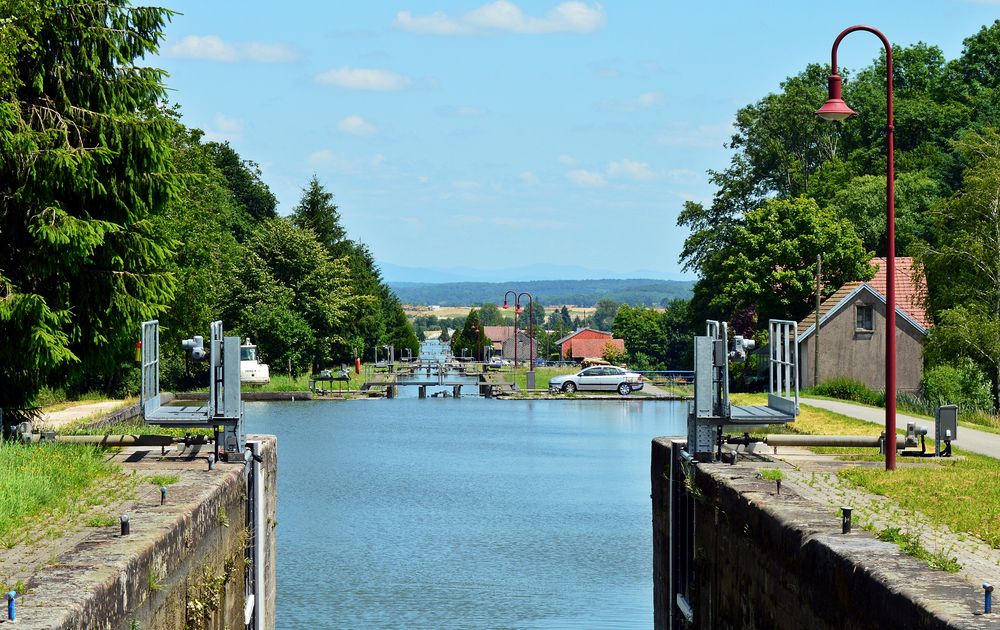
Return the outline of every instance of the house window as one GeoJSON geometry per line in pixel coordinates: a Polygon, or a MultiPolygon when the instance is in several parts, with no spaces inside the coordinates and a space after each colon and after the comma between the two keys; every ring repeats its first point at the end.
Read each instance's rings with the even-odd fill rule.
{"type": "Polygon", "coordinates": [[[858,305],[856,308],[856,330],[862,332],[872,332],[874,329],[874,306],[869,304],[867,305],[858,305]]]}

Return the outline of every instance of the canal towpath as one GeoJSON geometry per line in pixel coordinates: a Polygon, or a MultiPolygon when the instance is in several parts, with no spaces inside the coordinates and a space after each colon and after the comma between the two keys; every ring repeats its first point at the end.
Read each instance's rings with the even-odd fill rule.
{"type": "MultiPolygon", "coordinates": [[[[853,418],[882,425],[885,421],[885,410],[882,408],[865,406],[849,402],[812,398],[800,398],[801,403],[806,404],[853,418]]],[[[976,453],[1000,459],[1000,434],[969,428],[966,424],[959,427],[955,443],[957,447],[976,453]]],[[[905,428],[906,424],[912,422],[920,426],[926,426],[928,430],[928,439],[934,440],[934,421],[926,418],[897,413],[897,427],[905,428]]]]}

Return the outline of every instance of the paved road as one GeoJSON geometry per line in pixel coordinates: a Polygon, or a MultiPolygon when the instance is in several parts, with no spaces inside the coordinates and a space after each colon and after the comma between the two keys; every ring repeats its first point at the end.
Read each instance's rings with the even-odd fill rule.
{"type": "Polygon", "coordinates": [[[62,410],[43,414],[39,424],[50,429],[59,429],[76,420],[110,412],[125,405],[125,401],[119,400],[110,400],[79,404],[62,410]]]}
{"type": "MultiPolygon", "coordinates": [[[[885,421],[885,410],[880,408],[874,408],[843,401],[836,401],[807,398],[800,398],[801,403],[828,410],[850,417],[882,425],[885,421]]],[[[957,432],[956,446],[969,451],[993,457],[1000,458],[1000,434],[996,434],[960,426],[957,432]]],[[[897,413],[897,427],[905,428],[907,422],[914,422],[919,426],[926,426],[928,430],[929,449],[933,449],[934,421],[908,415],[897,413]]]]}

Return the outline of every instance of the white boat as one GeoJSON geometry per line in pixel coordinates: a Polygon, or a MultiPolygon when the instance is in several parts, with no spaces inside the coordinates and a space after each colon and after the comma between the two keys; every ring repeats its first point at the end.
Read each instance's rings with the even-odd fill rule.
{"type": "Polygon", "coordinates": [[[265,384],[269,383],[269,366],[258,362],[257,357],[257,347],[251,343],[249,336],[244,344],[240,346],[240,378],[242,383],[251,384],[265,384]]]}

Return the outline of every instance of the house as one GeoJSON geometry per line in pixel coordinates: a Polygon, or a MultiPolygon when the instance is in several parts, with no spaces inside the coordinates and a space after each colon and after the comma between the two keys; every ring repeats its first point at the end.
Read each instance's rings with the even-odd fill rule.
{"type": "Polygon", "coordinates": [[[514,326],[492,326],[488,325],[484,326],[483,333],[486,338],[489,339],[494,349],[494,353],[498,353],[502,351],[504,342],[513,337],[514,326]]]}
{"type": "MultiPolygon", "coordinates": [[[[876,390],[885,388],[886,283],[885,258],[876,258],[871,261],[879,269],[871,281],[847,283],[821,303],[819,310],[819,362],[818,379],[820,383],[835,377],[848,377],[876,390]]],[[[922,353],[923,340],[932,323],[924,305],[927,284],[910,257],[897,257],[895,274],[896,301],[897,385],[899,391],[915,391],[920,387],[923,366],[922,353]]],[[[800,386],[805,387],[813,386],[816,340],[816,311],[798,323],[799,363],[800,386]]]]}
{"type": "Polygon", "coordinates": [[[624,341],[620,339],[612,339],[612,333],[588,328],[582,328],[561,338],[556,342],[559,347],[562,360],[581,360],[589,357],[594,358],[603,357],[605,346],[610,343],[618,352],[625,353],[624,341]]]}
{"type": "MultiPolygon", "coordinates": [[[[517,336],[516,359],[520,362],[528,362],[532,357],[532,352],[537,358],[538,350],[538,345],[537,340],[532,346],[530,336],[524,330],[519,330],[517,336]]],[[[502,343],[500,356],[504,359],[515,360],[515,340],[513,335],[509,335],[502,343]]]]}

